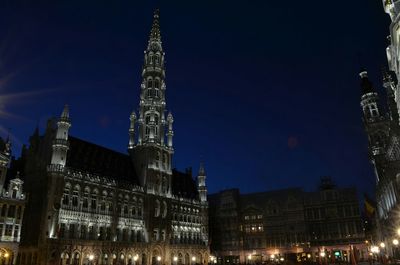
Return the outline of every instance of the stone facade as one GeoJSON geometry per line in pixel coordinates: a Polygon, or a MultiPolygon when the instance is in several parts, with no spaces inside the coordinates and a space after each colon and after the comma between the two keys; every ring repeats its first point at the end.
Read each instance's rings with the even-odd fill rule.
{"type": "Polygon", "coordinates": [[[190,169],[183,173],[172,168],[173,148],[173,118],[171,112],[165,117],[166,106],[165,95],[166,90],[164,60],[159,23],[159,14],[156,10],[147,48],[144,53],[144,61],[138,114],[132,112],[130,116],[128,154],[119,153],[69,135],[71,124],[69,107],[65,106],[60,118],[56,120],[50,120],[45,132],[41,135],[37,129],[31,137],[28,147],[24,149],[22,158],[25,162],[23,168],[27,190],[30,195],[23,226],[21,249],[16,263],[21,265],[40,264],[145,264],[204,264],[208,262],[208,208],[205,170],[201,164],[196,184],[190,169]]]}
{"type": "Polygon", "coordinates": [[[359,258],[366,257],[363,231],[356,190],[352,188],[336,188],[329,179],[325,178],[319,190],[315,192],[306,192],[298,188],[247,194],[242,194],[236,189],[223,191],[209,196],[211,254],[218,258],[218,263],[257,263],[272,260],[279,262],[281,259],[294,261],[309,260],[317,261],[321,251],[325,251],[327,256],[332,255],[333,259],[349,261],[350,247],[356,247],[359,258]]]}
{"type": "Polygon", "coordinates": [[[23,192],[23,182],[18,174],[15,176],[10,176],[13,174],[6,174],[13,172],[8,172],[8,168],[11,156],[11,144],[9,138],[5,143],[0,137],[0,215],[0,264],[14,264],[18,253],[21,231],[23,217],[26,200],[26,196],[23,192]]]}

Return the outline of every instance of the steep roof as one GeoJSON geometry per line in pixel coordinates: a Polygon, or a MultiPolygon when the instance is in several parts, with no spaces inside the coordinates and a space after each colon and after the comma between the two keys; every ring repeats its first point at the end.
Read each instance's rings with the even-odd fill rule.
{"type": "Polygon", "coordinates": [[[138,184],[138,179],[135,172],[132,159],[128,154],[124,154],[86,141],[72,136],[69,137],[70,148],[67,154],[66,166],[75,169],[114,178],[117,180],[127,181],[134,184],[138,184]]]}
{"type": "Polygon", "coordinates": [[[179,171],[173,168],[172,173],[173,173],[172,178],[172,193],[175,195],[191,199],[193,199],[197,198],[198,194],[198,193],[195,180],[193,179],[191,174],[189,173],[184,173],[179,171]]]}

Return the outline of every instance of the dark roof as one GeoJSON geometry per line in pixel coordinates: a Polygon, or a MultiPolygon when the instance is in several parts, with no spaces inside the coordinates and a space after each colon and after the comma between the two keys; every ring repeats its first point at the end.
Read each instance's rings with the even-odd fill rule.
{"type": "Polygon", "coordinates": [[[303,194],[303,190],[300,188],[286,188],[288,189],[275,190],[263,192],[251,193],[246,194],[242,194],[240,198],[243,205],[253,204],[258,205],[264,205],[267,201],[272,201],[279,204],[280,203],[284,203],[290,197],[298,199],[302,199],[303,194]]]}
{"type": "Polygon", "coordinates": [[[75,169],[101,175],[102,176],[115,178],[117,180],[127,181],[134,184],[138,184],[138,179],[135,172],[132,159],[128,154],[124,154],[71,136],[69,138],[70,148],[67,154],[67,159],[66,166],[75,169]]]}
{"type": "Polygon", "coordinates": [[[172,178],[172,193],[177,196],[186,197],[184,198],[194,199],[198,197],[198,193],[195,180],[192,177],[191,173],[184,173],[179,171],[173,168],[172,173],[173,173],[172,178]]]}

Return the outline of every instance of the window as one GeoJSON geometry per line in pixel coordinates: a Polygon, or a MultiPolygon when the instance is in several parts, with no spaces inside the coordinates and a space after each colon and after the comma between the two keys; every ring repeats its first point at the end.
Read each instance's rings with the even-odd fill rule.
{"type": "Polygon", "coordinates": [[[83,201],[82,207],[85,209],[89,208],[88,207],[88,198],[84,198],[83,201]]]}
{"type": "Polygon", "coordinates": [[[155,205],[155,209],[154,216],[157,217],[160,215],[160,202],[157,200],[156,199],[155,205]]]}
{"type": "Polygon", "coordinates": [[[5,234],[3,235],[8,236],[12,236],[12,233],[13,225],[7,225],[9,224],[6,225],[5,234]]]}
{"type": "Polygon", "coordinates": [[[63,223],[61,223],[59,229],[59,236],[60,238],[64,238],[65,236],[65,224],[63,223]]]}
{"type": "Polygon", "coordinates": [[[70,224],[69,227],[69,238],[75,238],[76,234],[76,224],[70,224]]]}
{"type": "Polygon", "coordinates": [[[244,220],[245,218],[245,220],[249,220],[249,216],[245,216],[244,220]]]}
{"type": "Polygon", "coordinates": [[[161,232],[161,240],[164,241],[165,241],[166,237],[166,232],[164,228],[161,232]]]}
{"type": "Polygon", "coordinates": [[[20,226],[16,225],[14,227],[14,233],[13,237],[18,238],[19,234],[19,227],[20,226]]]}
{"type": "Polygon", "coordinates": [[[262,215],[257,215],[257,219],[262,219],[262,215]]]}
{"type": "Polygon", "coordinates": [[[80,237],[81,239],[85,239],[86,238],[86,234],[87,228],[85,225],[81,225],[80,233],[80,237]]]}
{"type": "Polygon", "coordinates": [[[160,82],[157,78],[154,83],[154,87],[157,89],[159,89],[160,82]]]}
{"type": "Polygon", "coordinates": [[[63,195],[62,202],[63,205],[69,205],[69,194],[65,191],[63,195]]]}
{"type": "Polygon", "coordinates": [[[95,195],[92,195],[91,204],[91,209],[95,210],[97,208],[97,204],[96,197],[95,195]]]}
{"type": "Polygon", "coordinates": [[[7,205],[5,204],[3,204],[1,212],[1,216],[3,216],[3,218],[6,214],[7,209],[7,205]]]}
{"type": "Polygon", "coordinates": [[[154,229],[153,232],[153,239],[154,241],[158,241],[159,240],[159,236],[158,229],[154,229]]]}
{"type": "Polygon", "coordinates": [[[16,188],[14,188],[12,192],[12,198],[14,198],[14,200],[17,196],[18,189],[16,188]]]}
{"type": "Polygon", "coordinates": [[[157,55],[154,56],[154,61],[156,65],[159,65],[159,56],[157,55]]]}
{"type": "Polygon", "coordinates": [[[10,205],[9,207],[7,216],[13,218],[15,217],[16,206],[14,205],[10,205]]]}
{"type": "Polygon", "coordinates": [[[153,80],[152,79],[148,79],[147,84],[147,88],[152,88],[153,86],[153,80]]]}

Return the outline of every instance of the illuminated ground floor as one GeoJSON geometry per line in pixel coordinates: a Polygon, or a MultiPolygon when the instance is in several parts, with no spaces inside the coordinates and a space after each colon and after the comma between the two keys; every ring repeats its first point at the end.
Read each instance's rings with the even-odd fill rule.
{"type": "Polygon", "coordinates": [[[209,254],[208,247],[203,245],[172,245],[165,243],[148,243],[126,244],[113,242],[89,241],[83,242],[62,240],[64,241],[49,240],[46,245],[38,248],[21,246],[15,265],[26,265],[35,264],[42,265],[46,264],[63,265],[156,265],[194,265],[207,264],[209,261],[209,254]]]}
{"type": "Polygon", "coordinates": [[[211,253],[216,258],[214,263],[223,264],[258,264],[268,262],[280,263],[285,261],[300,262],[321,262],[319,263],[350,262],[352,258],[359,261],[364,260],[368,260],[370,252],[367,245],[363,244],[353,244],[349,245],[322,246],[316,247],[302,247],[280,248],[270,248],[250,250],[235,250],[211,253]]]}

